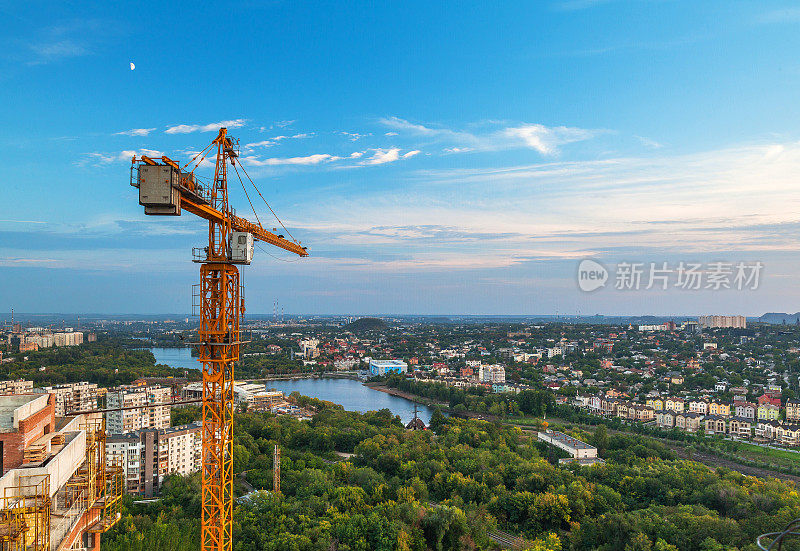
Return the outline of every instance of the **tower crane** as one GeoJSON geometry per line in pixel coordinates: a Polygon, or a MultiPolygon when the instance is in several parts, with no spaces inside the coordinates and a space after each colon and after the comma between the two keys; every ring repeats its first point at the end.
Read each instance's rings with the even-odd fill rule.
{"type": "Polygon", "coordinates": [[[131,185],[139,189],[139,202],[146,215],[177,216],[186,211],[208,221],[208,247],[194,251],[194,261],[200,263],[200,284],[196,286],[200,318],[197,347],[202,368],[202,496],[201,551],[228,551],[232,550],[234,365],[239,359],[241,341],[240,322],[245,311],[243,291],[237,265],[251,263],[255,240],[267,243],[303,257],[308,256],[306,248],[281,224],[291,240],[264,229],[253,207],[256,223],[237,216],[229,203],[228,186],[229,166],[237,174],[252,208],[249,194],[239,171],[243,173],[263,199],[262,195],[238,160],[239,154],[238,140],[229,136],[226,128],[221,128],[216,138],[182,167],[166,156],[152,158],[145,155],[132,157],[131,185]],[[213,152],[216,156],[213,181],[204,185],[194,172],[213,152]]]}

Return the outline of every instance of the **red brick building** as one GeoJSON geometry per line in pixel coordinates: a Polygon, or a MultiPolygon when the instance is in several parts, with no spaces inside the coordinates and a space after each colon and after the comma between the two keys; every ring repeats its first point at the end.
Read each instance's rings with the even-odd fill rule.
{"type": "Polygon", "coordinates": [[[34,441],[55,430],[55,396],[51,394],[36,393],[4,396],[0,404],[0,464],[4,475],[8,470],[21,466],[24,461],[24,453],[34,441]]]}

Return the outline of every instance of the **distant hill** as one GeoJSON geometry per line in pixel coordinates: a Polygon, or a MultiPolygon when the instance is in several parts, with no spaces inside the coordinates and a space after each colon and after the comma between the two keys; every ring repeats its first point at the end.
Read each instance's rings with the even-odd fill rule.
{"type": "Polygon", "coordinates": [[[387,324],[382,319],[366,317],[354,321],[344,326],[344,328],[352,332],[373,331],[381,331],[388,328],[387,324]]]}
{"type": "Polygon", "coordinates": [[[786,313],[767,313],[759,317],[758,320],[760,322],[774,324],[795,324],[800,317],[800,312],[792,314],[786,313]]]}

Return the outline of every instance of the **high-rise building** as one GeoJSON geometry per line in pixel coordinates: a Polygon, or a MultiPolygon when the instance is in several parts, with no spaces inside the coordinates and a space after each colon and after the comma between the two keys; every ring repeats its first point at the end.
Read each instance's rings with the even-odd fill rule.
{"type": "Polygon", "coordinates": [[[107,409],[121,408],[116,411],[107,411],[106,416],[108,433],[113,434],[126,433],[148,428],[159,429],[170,427],[171,397],[171,391],[170,387],[152,386],[144,386],[138,387],[125,386],[112,390],[107,393],[107,409]]]}
{"type": "Polygon", "coordinates": [[[188,425],[161,429],[146,429],[124,434],[108,436],[106,442],[106,456],[108,464],[122,464],[125,475],[127,492],[150,497],[157,494],[165,477],[170,474],[188,475],[198,471],[201,466],[201,423],[193,423],[188,425]]]}
{"type": "Polygon", "coordinates": [[[24,394],[32,391],[33,387],[33,381],[21,379],[0,381],[0,395],[24,394]]]}
{"type": "Polygon", "coordinates": [[[44,390],[56,396],[55,409],[55,415],[61,417],[70,415],[76,412],[87,411],[92,410],[97,408],[98,387],[96,383],[82,382],[61,384],[43,388],[44,390]]]}
{"type": "Polygon", "coordinates": [[[705,315],[699,317],[699,323],[702,328],[746,328],[746,317],[741,315],[705,315]]]}

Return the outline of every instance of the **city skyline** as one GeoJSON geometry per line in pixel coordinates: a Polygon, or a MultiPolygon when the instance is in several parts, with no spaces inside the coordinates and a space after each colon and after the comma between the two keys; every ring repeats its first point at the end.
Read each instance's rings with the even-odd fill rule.
{"type": "MultiPolygon", "coordinates": [[[[6,283],[0,291],[0,309],[23,312],[188,313],[197,276],[190,250],[204,241],[205,224],[189,217],[146,220],[128,183],[130,156],[157,151],[184,162],[209,142],[221,124],[241,140],[242,162],[293,235],[309,247],[310,257],[299,261],[257,248],[255,263],[244,271],[248,311],[269,314],[277,298],[289,313],[540,315],[553,314],[611,315],[797,312],[800,294],[792,280],[798,261],[796,174],[800,173],[800,116],[792,93],[800,82],[800,65],[792,55],[800,44],[800,11],[789,2],[692,4],[693,17],[686,18],[686,2],[563,1],[533,5],[518,3],[501,12],[473,3],[458,10],[418,3],[367,8],[336,5],[251,4],[238,15],[186,8],[177,36],[169,18],[139,21],[124,7],[102,6],[86,19],[77,8],[48,3],[50,25],[39,22],[36,5],[1,8],[15,26],[4,37],[7,53],[0,59],[4,154],[4,212],[0,217],[0,262],[6,283]],[[594,259],[611,270],[618,264],[763,263],[762,279],[756,290],[614,289],[613,275],[605,289],[581,292],[575,274],[582,259],[594,259]]],[[[231,194],[238,211],[252,218],[244,193],[234,187],[231,194]]],[[[267,227],[277,226],[263,205],[256,210],[267,227]]]]}

